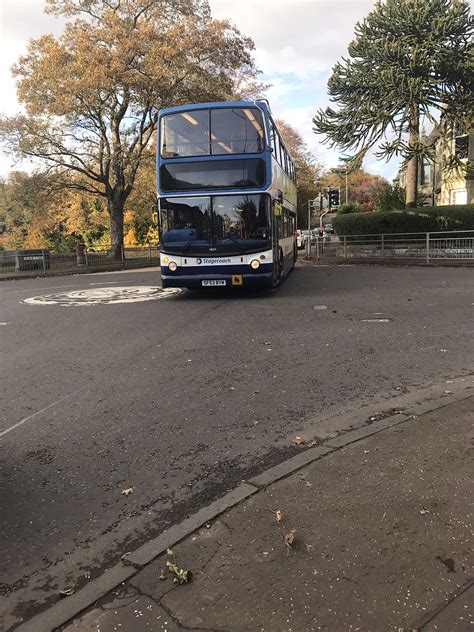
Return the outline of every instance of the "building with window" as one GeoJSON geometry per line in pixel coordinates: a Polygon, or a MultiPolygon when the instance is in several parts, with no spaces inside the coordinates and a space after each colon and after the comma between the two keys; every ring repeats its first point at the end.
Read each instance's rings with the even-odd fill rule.
{"type": "MultiPolygon", "coordinates": [[[[434,147],[434,161],[424,157],[419,160],[418,167],[418,197],[420,206],[462,205],[474,204],[474,133],[458,128],[452,129],[435,126],[429,135],[422,133],[422,142],[434,147]],[[454,157],[461,161],[463,167],[455,169],[449,167],[454,157]]],[[[401,167],[394,182],[404,189],[406,185],[406,167],[401,167]]]]}

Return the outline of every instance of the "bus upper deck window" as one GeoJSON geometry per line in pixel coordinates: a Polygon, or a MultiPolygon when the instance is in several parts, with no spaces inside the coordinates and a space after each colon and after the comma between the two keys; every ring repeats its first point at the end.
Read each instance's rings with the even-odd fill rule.
{"type": "Polygon", "coordinates": [[[166,158],[172,157],[191,156],[200,156],[209,154],[209,110],[196,110],[195,111],[183,112],[163,116],[161,120],[161,155],[166,158]]]}
{"type": "Polygon", "coordinates": [[[212,155],[251,153],[257,153],[263,151],[264,147],[264,138],[263,123],[260,111],[255,108],[216,108],[211,111],[211,151],[212,155]]]}

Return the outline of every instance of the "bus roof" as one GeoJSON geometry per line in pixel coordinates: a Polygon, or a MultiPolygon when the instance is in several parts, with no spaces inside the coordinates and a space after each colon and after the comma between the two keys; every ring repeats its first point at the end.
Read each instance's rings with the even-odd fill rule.
{"type": "Polygon", "coordinates": [[[166,114],[193,110],[213,108],[236,107],[259,107],[265,109],[269,112],[269,107],[267,102],[263,100],[259,100],[257,101],[224,101],[216,102],[198,103],[188,104],[172,107],[164,108],[159,111],[159,116],[166,114]]]}

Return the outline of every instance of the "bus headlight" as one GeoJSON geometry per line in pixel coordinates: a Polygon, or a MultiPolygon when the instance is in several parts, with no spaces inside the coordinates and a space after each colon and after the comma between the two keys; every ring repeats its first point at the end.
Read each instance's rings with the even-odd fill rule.
{"type": "Polygon", "coordinates": [[[168,264],[168,269],[173,272],[177,269],[177,265],[176,262],[172,261],[168,264]]]}
{"type": "Polygon", "coordinates": [[[251,269],[257,270],[260,266],[260,262],[256,259],[255,259],[250,262],[251,269]]]}

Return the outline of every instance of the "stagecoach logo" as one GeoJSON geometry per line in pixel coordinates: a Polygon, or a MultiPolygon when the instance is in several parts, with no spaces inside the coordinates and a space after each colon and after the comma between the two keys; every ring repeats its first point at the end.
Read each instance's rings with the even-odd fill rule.
{"type": "Polygon", "coordinates": [[[104,305],[139,302],[161,299],[169,297],[182,291],[178,288],[171,288],[163,289],[159,287],[141,286],[127,286],[125,287],[111,287],[87,289],[32,297],[24,300],[24,303],[32,305],[54,305],[69,306],[104,305]]]}
{"type": "Polygon", "coordinates": [[[232,262],[231,258],[208,258],[200,259],[202,258],[197,258],[196,260],[196,264],[199,265],[203,264],[206,265],[217,265],[228,264],[232,263],[232,262]]]}

